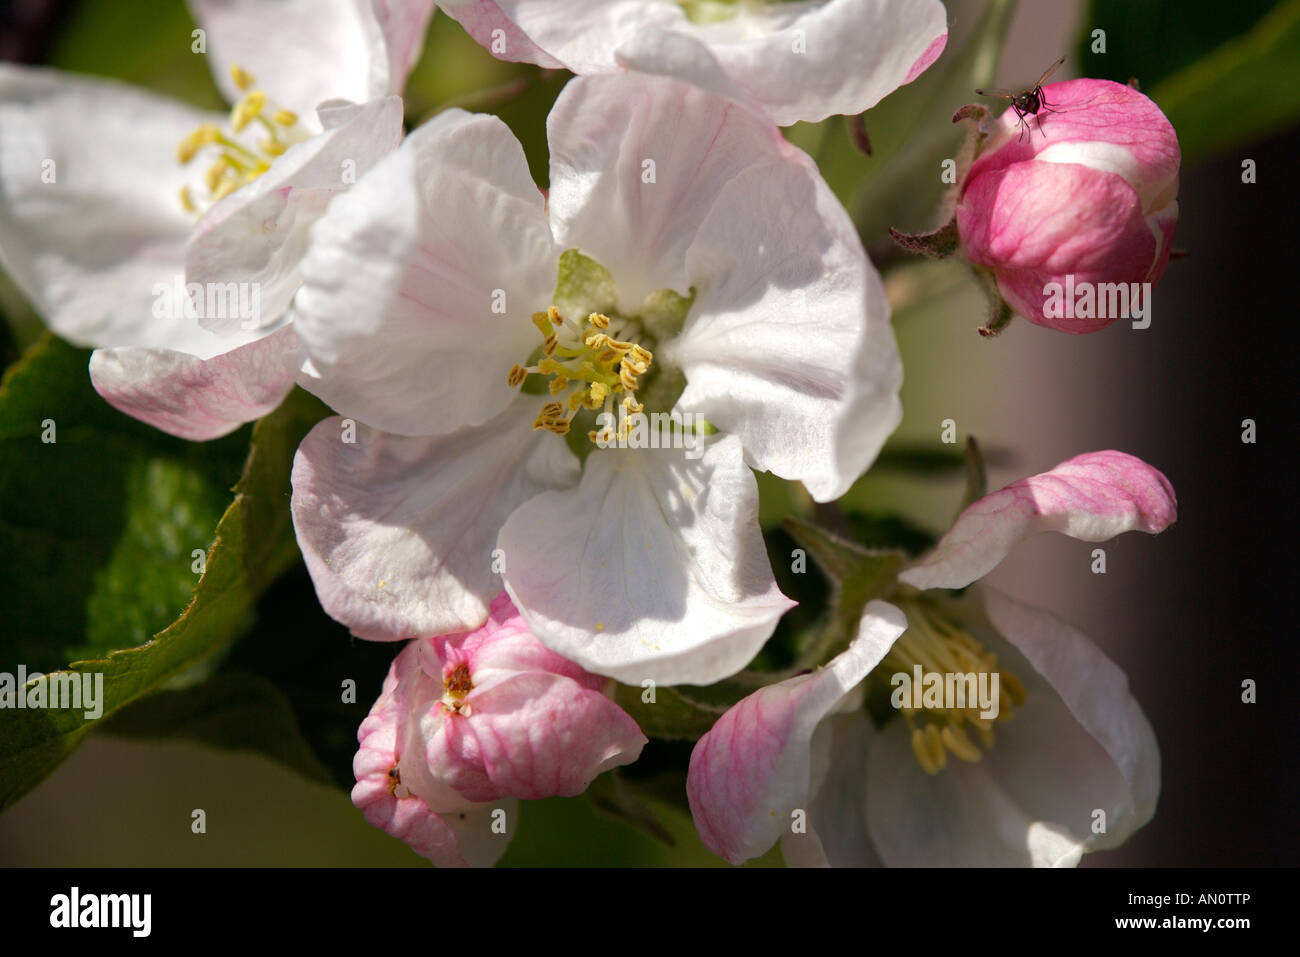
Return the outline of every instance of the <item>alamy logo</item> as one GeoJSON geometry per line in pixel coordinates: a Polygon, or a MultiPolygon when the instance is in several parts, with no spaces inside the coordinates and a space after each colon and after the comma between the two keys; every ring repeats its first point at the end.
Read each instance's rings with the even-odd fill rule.
{"type": "Polygon", "coordinates": [[[960,710],[978,705],[980,718],[990,720],[997,718],[1000,708],[1000,676],[998,672],[956,673],[923,672],[922,665],[916,664],[911,675],[906,672],[895,673],[889,680],[894,689],[891,695],[891,704],[896,709],[920,710],[925,709],[960,710]]]}
{"type": "Polygon", "coordinates": [[[149,937],[151,930],[151,894],[81,894],[78,887],[73,886],[69,894],[56,894],[51,899],[50,925],[54,928],[131,928],[134,937],[149,937]]]}
{"type": "Polygon", "coordinates": [[[153,299],[152,315],[159,319],[239,319],[241,329],[255,329],[261,324],[259,283],[211,282],[204,284],[193,282],[186,284],[181,276],[176,276],[171,283],[159,282],[152,286],[153,299]]]}
{"type": "Polygon", "coordinates": [[[28,675],[25,665],[19,665],[17,673],[0,672],[0,709],[63,709],[82,710],[85,718],[89,720],[97,719],[103,715],[103,673],[58,672],[47,675],[37,672],[28,675]]]}
{"type": "Polygon", "coordinates": [[[613,412],[602,412],[596,416],[597,429],[593,434],[593,441],[600,448],[661,449],[685,449],[687,459],[699,459],[704,453],[702,435],[696,430],[705,424],[704,416],[691,412],[650,413],[638,412],[629,414],[623,407],[619,407],[617,418],[613,412]]]}
{"type": "Polygon", "coordinates": [[[1145,330],[1150,324],[1151,283],[1094,283],[1086,281],[1076,282],[1074,274],[1066,274],[1065,283],[1047,282],[1043,289],[1044,300],[1043,315],[1049,319],[1136,319],[1132,328],[1145,330]]]}

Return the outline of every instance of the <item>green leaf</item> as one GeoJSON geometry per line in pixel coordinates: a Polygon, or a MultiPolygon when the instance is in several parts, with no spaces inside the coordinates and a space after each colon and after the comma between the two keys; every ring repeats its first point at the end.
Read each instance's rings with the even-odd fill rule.
{"type": "Polygon", "coordinates": [[[288,698],[270,681],[260,676],[242,673],[222,673],[196,686],[178,690],[163,690],[130,704],[102,723],[101,732],[127,737],[156,739],[181,738],[220,748],[253,751],[282,762],[310,779],[330,784],[330,774],[304,739],[288,698]]]}
{"type": "Polygon", "coordinates": [[[674,687],[662,686],[646,688],[618,684],[614,696],[615,702],[636,721],[643,733],[649,737],[670,740],[696,740],[707,732],[728,707],[726,703],[712,703],[692,696],[701,689],[683,686],[674,687]],[[653,700],[647,700],[653,692],[653,700]]]}
{"type": "Polygon", "coordinates": [[[979,445],[973,436],[968,436],[964,456],[966,482],[958,514],[971,504],[987,494],[987,477],[984,457],[979,445]]]}
{"type": "Polygon", "coordinates": [[[0,580],[0,607],[5,608],[6,626],[0,641],[0,671],[22,662],[32,671],[49,671],[76,659],[141,644],[176,618],[190,600],[198,575],[194,552],[206,554],[246,453],[247,431],[210,444],[195,444],[176,439],[116,412],[93,391],[86,368],[90,352],[47,336],[10,368],[0,384],[0,547],[13,561],[0,580]]]}
{"type": "Polygon", "coordinates": [[[869,601],[882,596],[892,589],[906,560],[904,552],[893,550],[869,550],[800,519],[788,518],[783,524],[787,532],[806,549],[832,583],[832,598],[830,615],[819,635],[814,636],[801,651],[797,670],[817,667],[826,663],[855,637],[863,610],[869,601]]]}
{"type": "MultiPolygon", "coordinates": [[[[968,466],[968,455],[949,445],[900,441],[887,443],[872,467],[873,471],[885,470],[906,472],[924,476],[958,476],[966,473],[968,466]]],[[[1015,460],[1007,446],[993,446],[984,451],[983,458],[1000,467],[1010,464],[1015,460]]]]}
{"type": "Polygon", "coordinates": [[[851,540],[870,550],[898,551],[910,557],[916,557],[927,551],[936,543],[937,539],[930,531],[895,513],[857,510],[848,510],[845,516],[851,540]]]}
{"type": "MultiPolygon", "coordinates": [[[[4,445],[6,467],[0,477],[6,551],[25,555],[23,584],[4,586],[51,615],[32,614],[26,635],[7,629],[0,660],[26,662],[25,651],[49,636],[50,651],[42,660],[70,654],[67,616],[86,625],[82,646],[92,652],[67,667],[74,675],[103,674],[103,715],[108,716],[224,650],[246,629],[255,597],[298,558],[287,507],[291,458],[300,438],[326,411],[316,399],[298,391],[252,430],[252,448],[230,505],[201,543],[211,542],[204,572],[187,607],[168,608],[175,585],[160,569],[177,565],[191,576],[190,538],[212,512],[208,496],[230,482],[220,464],[225,441],[198,445],[170,439],[111,410],[85,385],[87,353],[51,338],[38,345],[0,384],[0,444],[4,445]],[[62,420],[57,442],[40,451],[41,418],[62,420]],[[183,613],[153,637],[154,623],[174,616],[183,613]],[[62,618],[51,609],[60,599],[68,606],[62,618]],[[35,478],[44,470],[50,488],[42,490],[35,478]],[[134,575],[149,583],[119,581],[134,575]]],[[[97,723],[78,710],[0,710],[0,809],[6,808],[50,772],[97,723]]],[[[21,603],[10,590],[7,610],[21,603]]]]}
{"type": "Polygon", "coordinates": [[[641,800],[616,768],[597,777],[586,791],[586,795],[599,809],[636,827],[654,839],[669,847],[675,846],[676,841],[671,831],[663,824],[650,806],[641,800]]]}
{"type": "Polygon", "coordinates": [[[1222,44],[1209,55],[1161,81],[1148,93],[1170,119],[1178,134],[1185,164],[1248,142],[1295,122],[1300,115],[1300,83],[1296,83],[1300,49],[1300,0],[1287,0],[1273,9],[1246,34],[1222,44]]]}
{"type": "MultiPolygon", "coordinates": [[[[1125,83],[1135,77],[1144,91],[1149,91],[1169,77],[1206,56],[1226,42],[1246,33],[1277,4],[1277,0],[1239,0],[1230,4],[1217,0],[1104,0],[1090,0],[1076,22],[1082,25],[1075,50],[1079,75],[1125,83]],[[1105,34],[1104,50],[1092,33],[1100,28],[1105,34]]],[[[1044,66],[1052,59],[1061,51],[1045,51],[1044,66]]]]}

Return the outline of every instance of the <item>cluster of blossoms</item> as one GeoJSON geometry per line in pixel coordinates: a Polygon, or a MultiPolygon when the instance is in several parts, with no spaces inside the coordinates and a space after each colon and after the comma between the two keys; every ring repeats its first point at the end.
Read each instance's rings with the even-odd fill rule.
{"type": "MultiPolygon", "coordinates": [[[[406,134],[400,92],[434,7],[431,0],[288,0],[269,31],[249,0],[190,0],[232,114],[216,117],[106,82],[0,67],[0,122],[7,133],[0,156],[0,260],[60,335],[95,348],[89,371],[97,391],[120,410],[183,438],[212,439],[273,410],[296,382],[336,410],[301,442],[292,470],[294,530],[323,608],[362,639],[405,642],[360,733],[353,798],[367,818],[439,865],[493,864],[506,847],[495,824],[515,815],[515,800],[581,793],[598,773],[636,760],[647,738],[610,696],[614,684],[710,685],[745,669],[794,603],[777,588],[759,524],[756,470],[801,483],[816,502],[834,502],[866,471],[900,420],[901,365],[882,284],[850,220],[809,157],[784,139],[780,126],[862,112],[925,70],[943,51],[947,18],[938,0],[817,0],[808,3],[447,0],[439,5],[495,56],[574,72],[547,119],[550,173],[545,194],[531,178],[521,145],[500,119],[449,108],[406,134]],[[206,289],[256,288],[253,310],[203,309],[206,289]],[[60,189],[39,183],[41,157],[57,160],[60,189]],[[157,298],[175,287],[182,302],[160,321],[157,298]]],[[[1021,537],[1046,529],[1097,542],[1131,529],[1158,533],[1175,519],[1174,495],[1161,473],[1122,452],[1093,452],[970,505],[933,552],[898,572],[865,608],[856,638],[820,669],[774,681],[735,704],[695,746],[686,792],[703,841],[736,864],[781,841],[788,863],[1073,863],[1085,849],[1116,845],[1152,815],[1159,783],[1156,741],[1122,674],[1085,636],[990,590],[955,595],[989,571],[1021,537]],[[863,709],[872,674],[999,676],[998,716],[923,700],[881,727],[863,709]],[[1111,822],[1101,835],[1089,828],[1096,808],[1111,822]]],[[[1035,319],[1029,291],[1045,272],[1158,277],[1176,216],[1177,155],[1143,146],[1135,132],[1156,122],[1124,98],[1062,83],[1052,102],[1078,106],[1047,147],[994,136],[965,177],[955,215],[969,261],[994,271],[1006,299],[1035,319]],[[1086,187],[1092,227],[1080,231],[1077,212],[1035,208],[1057,233],[1005,199],[1034,189],[1070,197],[1086,187]]]]}

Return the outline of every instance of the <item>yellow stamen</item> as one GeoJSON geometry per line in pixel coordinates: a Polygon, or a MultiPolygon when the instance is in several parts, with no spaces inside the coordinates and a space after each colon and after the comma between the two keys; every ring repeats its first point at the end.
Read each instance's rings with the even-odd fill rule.
{"type": "MultiPolygon", "coordinates": [[[[580,331],[577,322],[566,321],[554,304],[544,312],[533,313],[531,319],[543,337],[542,356],[536,367],[525,370],[551,377],[548,387],[549,394],[563,401],[546,403],[534,423],[533,427],[567,435],[573,417],[582,409],[612,411],[615,395],[623,395],[623,408],[632,412],[640,412],[644,408],[633,396],[640,377],[648,372],[654,355],[636,342],[619,339],[607,332],[614,320],[600,313],[590,312],[580,331]]],[[[588,438],[595,442],[607,433],[612,438],[613,429],[588,431],[588,438]]],[[[512,371],[510,385],[515,385],[516,373],[512,371]]]]}
{"type": "Polygon", "coordinates": [[[905,604],[909,629],[898,639],[879,667],[887,674],[906,673],[914,687],[917,667],[921,670],[922,688],[913,691],[919,702],[936,676],[946,690],[949,676],[955,679],[952,689],[963,689],[956,699],[914,708],[906,696],[901,709],[911,729],[912,750],[923,770],[934,775],[946,767],[948,751],[964,762],[979,762],[983,755],[972,738],[967,727],[972,728],[986,751],[995,745],[994,722],[1008,720],[1025,699],[1025,688],[1014,674],[997,666],[997,658],[962,628],[944,619],[932,606],[919,601],[905,604]],[[985,703],[966,697],[971,685],[962,676],[974,676],[977,695],[986,694],[985,703]],[[996,700],[988,700],[996,690],[996,700]]]}
{"type": "Polygon", "coordinates": [[[188,163],[200,148],[215,143],[220,135],[220,130],[213,124],[206,122],[186,136],[179,145],[177,151],[178,161],[183,165],[188,163]]]}
{"type": "Polygon", "coordinates": [[[270,133],[258,145],[252,146],[224,134],[216,124],[204,123],[185,137],[177,146],[177,159],[183,165],[192,161],[200,150],[216,146],[217,156],[214,164],[208,167],[203,179],[209,197],[201,205],[190,191],[182,195],[181,204],[187,212],[201,214],[208,206],[250,182],[268,170],[274,160],[294,144],[306,138],[307,132],[299,127],[297,114],[271,105],[265,91],[253,89],[255,78],[240,66],[230,67],[231,78],[244,95],[230,113],[230,127],[234,134],[241,133],[255,120],[270,133]]]}
{"type": "Polygon", "coordinates": [[[216,161],[206,172],[204,178],[204,182],[209,192],[215,192],[229,167],[229,163],[224,156],[216,161]]]}
{"type": "Polygon", "coordinates": [[[230,68],[230,75],[237,88],[242,92],[246,92],[254,85],[255,81],[254,77],[237,64],[232,64],[230,68]]]}
{"type": "Polygon", "coordinates": [[[232,108],[230,121],[234,132],[242,132],[251,121],[260,114],[265,107],[267,98],[264,91],[256,90],[249,93],[232,108]]]}

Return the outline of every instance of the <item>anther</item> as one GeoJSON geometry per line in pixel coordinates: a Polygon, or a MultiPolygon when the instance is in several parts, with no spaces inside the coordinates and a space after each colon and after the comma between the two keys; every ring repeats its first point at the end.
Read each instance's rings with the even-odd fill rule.
{"type": "Polygon", "coordinates": [[[231,113],[231,127],[236,132],[242,132],[252,120],[261,113],[266,103],[266,95],[264,91],[256,90],[247,94],[240,102],[236,104],[231,113]]]}
{"type": "Polygon", "coordinates": [[[248,91],[255,84],[255,78],[249,73],[237,64],[232,64],[230,68],[230,75],[237,88],[242,92],[248,91]]]}

